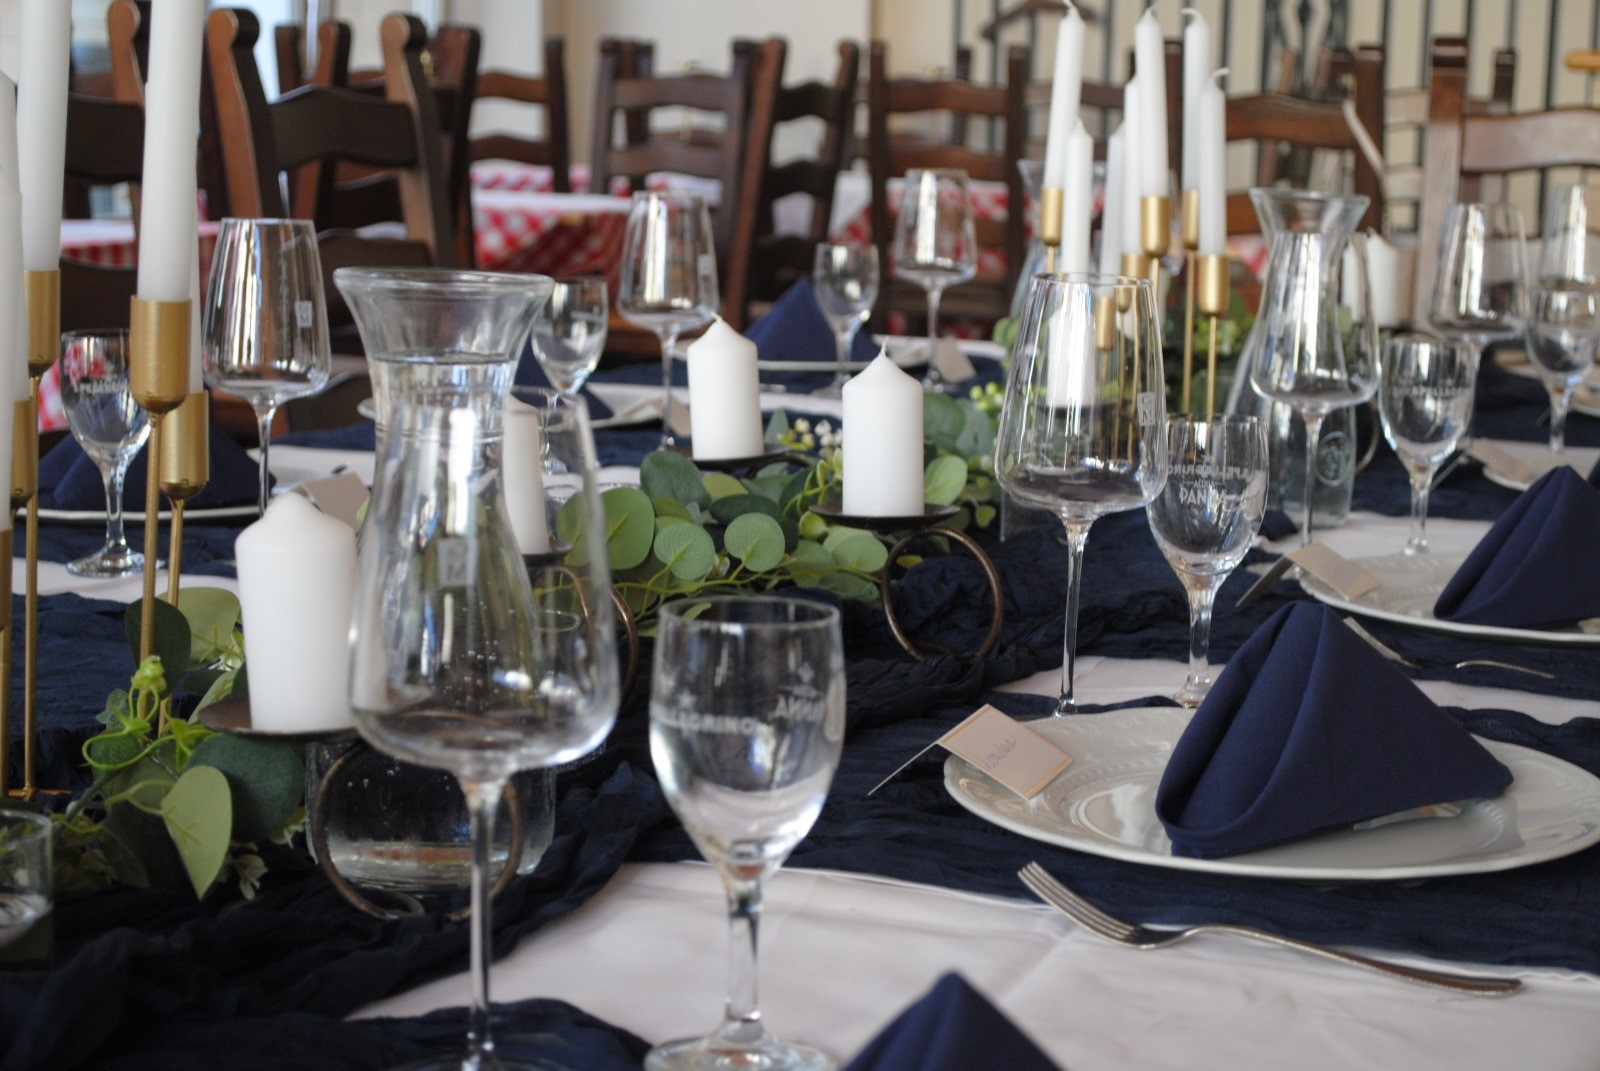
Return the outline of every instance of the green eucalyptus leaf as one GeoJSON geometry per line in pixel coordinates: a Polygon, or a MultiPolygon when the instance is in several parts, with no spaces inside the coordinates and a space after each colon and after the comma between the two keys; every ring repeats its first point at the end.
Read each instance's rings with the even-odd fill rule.
{"type": "Polygon", "coordinates": [[[991,524],[997,514],[997,510],[994,506],[986,504],[981,504],[976,507],[974,513],[976,522],[979,527],[986,528],[991,524]]]}
{"type": "Polygon", "coordinates": [[[208,738],[195,749],[185,769],[185,775],[197,765],[214,767],[226,776],[233,804],[232,840],[261,842],[282,828],[301,805],[304,793],[304,764],[295,748],[282,743],[246,739],[233,734],[222,733],[208,738]]]}
{"type": "Polygon", "coordinates": [[[786,412],[781,409],[773,411],[767,423],[764,433],[764,441],[773,444],[779,444],[790,429],[790,424],[786,412]]]}
{"type": "Polygon", "coordinates": [[[803,539],[820,540],[825,537],[829,529],[827,522],[817,514],[808,511],[802,515],[798,524],[798,532],[803,539]]]}
{"type": "Polygon", "coordinates": [[[924,396],[924,437],[933,442],[939,450],[954,451],[957,438],[965,423],[965,415],[959,402],[951,396],[940,392],[927,392],[924,396]]]}
{"type": "MultiPolygon", "coordinates": [[[[189,623],[182,613],[161,598],[155,601],[153,653],[161,658],[163,671],[169,692],[189,669],[192,643],[189,623]]],[[[141,660],[140,640],[143,598],[130,603],[124,617],[125,632],[136,666],[141,660]]]]}
{"type": "Polygon", "coordinates": [[[782,560],[785,543],[782,528],[775,519],[763,513],[751,512],[735,518],[728,526],[724,535],[724,542],[729,554],[741,561],[747,569],[756,572],[764,572],[775,568],[782,560]]]}
{"type": "Polygon", "coordinates": [[[242,678],[242,667],[241,670],[232,670],[219,673],[204,693],[200,702],[196,708],[197,711],[234,694],[236,683],[242,678]]]}
{"type": "Polygon", "coordinates": [[[685,580],[699,580],[707,576],[715,566],[716,552],[713,541],[703,528],[679,521],[657,533],[654,545],[654,555],[668,566],[675,577],[685,580]]]}
{"type": "Polygon", "coordinates": [[[87,759],[92,766],[98,769],[118,767],[131,761],[143,750],[143,746],[135,736],[120,733],[112,735],[102,735],[91,738],[85,745],[87,759]]]}
{"type": "MultiPolygon", "coordinates": [[[[692,521],[690,510],[685,504],[675,499],[660,497],[652,497],[651,502],[658,520],[665,518],[671,518],[692,521]]],[[[697,475],[697,486],[699,486],[697,475]]]]}
{"type": "Polygon", "coordinates": [[[242,617],[238,596],[224,588],[191,586],[181,589],[177,606],[188,623],[191,636],[190,659],[193,665],[204,665],[215,661],[234,646],[235,629],[242,617]]]}
{"type": "Polygon", "coordinates": [[[802,468],[788,474],[777,497],[779,504],[786,509],[799,508],[792,505],[804,494],[812,468],[802,468]]]}
{"type": "Polygon", "coordinates": [[[608,532],[608,560],[613,569],[630,568],[643,562],[650,551],[655,533],[654,510],[649,498],[640,490],[629,487],[615,487],[601,493],[608,532]]]}
{"type": "Polygon", "coordinates": [[[700,472],[690,459],[674,451],[659,450],[644,456],[640,468],[640,486],[644,493],[653,498],[663,498],[686,504],[692,502],[707,506],[710,502],[711,496],[702,481],[700,472]]]}
{"type": "Polygon", "coordinates": [[[924,501],[937,505],[949,505],[957,501],[967,484],[967,466],[963,458],[946,455],[935,459],[927,465],[924,475],[924,501]]]}
{"type": "Polygon", "coordinates": [[[807,539],[800,539],[790,551],[788,567],[790,572],[799,583],[808,584],[821,574],[834,569],[836,564],[832,555],[820,543],[807,539]]]}
{"type": "Polygon", "coordinates": [[[575,495],[564,501],[558,510],[556,521],[556,537],[561,543],[575,547],[580,545],[587,525],[587,516],[582,495],[575,495]]]}
{"type": "Polygon", "coordinates": [[[785,553],[792,552],[798,544],[800,537],[798,524],[793,520],[784,516],[779,516],[777,520],[784,537],[784,547],[785,553]]]}
{"type": "Polygon", "coordinates": [[[835,570],[821,574],[814,584],[847,599],[862,601],[875,601],[878,591],[876,580],[835,570]]]}
{"type": "Polygon", "coordinates": [[[666,528],[671,526],[686,525],[693,527],[692,523],[686,518],[682,518],[674,516],[662,516],[658,514],[655,520],[655,527],[657,534],[666,528]]]}
{"type": "Polygon", "coordinates": [[[781,511],[774,500],[759,494],[744,493],[719,498],[711,504],[710,511],[714,520],[725,525],[729,524],[737,518],[748,513],[760,513],[777,520],[781,515],[781,511]]]}
{"type": "Polygon", "coordinates": [[[864,530],[848,528],[836,528],[828,535],[823,544],[838,565],[874,574],[887,562],[887,549],[880,540],[864,530]]]}
{"type": "Polygon", "coordinates": [[[714,472],[705,474],[702,478],[703,486],[713,500],[747,493],[745,486],[741,481],[726,473],[714,472]]]}
{"type": "Polygon", "coordinates": [[[160,812],[168,833],[177,849],[197,897],[202,898],[216,880],[226,859],[233,822],[233,808],[228,779],[220,770],[210,766],[191,764],[172,786],[161,803],[160,812]]]}

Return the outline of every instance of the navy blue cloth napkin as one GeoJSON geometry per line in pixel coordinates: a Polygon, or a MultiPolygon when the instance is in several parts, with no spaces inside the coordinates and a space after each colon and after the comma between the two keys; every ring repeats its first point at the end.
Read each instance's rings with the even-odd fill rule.
{"type": "Polygon", "coordinates": [[[1557,627],[1600,614],[1600,554],[1595,541],[1600,530],[1600,493],[1568,466],[1559,466],[1533,484],[1499,518],[1443,589],[1433,610],[1440,620],[1519,628],[1557,627]]]}
{"type": "MultiPolygon", "coordinates": [[[[513,380],[516,385],[553,388],[547,376],[538,361],[531,342],[524,349],[513,380]]],[[[587,403],[591,421],[607,419],[614,415],[612,409],[608,406],[586,386],[578,391],[587,403]]]]}
{"type": "Polygon", "coordinates": [[[1600,489],[1600,461],[1599,460],[1590,472],[1587,479],[1590,485],[1600,489]]]}
{"type": "MultiPolygon", "coordinates": [[[[104,483],[99,468],[72,437],[67,437],[41,459],[39,466],[40,504],[42,508],[72,511],[96,511],[105,509],[104,483]]],[[[187,502],[187,508],[196,509],[248,504],[259,499],[258,464],[244,449],[213,425],[210,430],[210,476],[204,489],[187,502]]],[[[137,510],[143,509],[147,450],[142,448],[130,463],[124,482],[124,509],[137,510]]]]}
{"type": "Polygon", "coordinates": [[[1008,1071],[1056,1071],[1057,1065],[982,995],[958,974],[950,973],[941,977],[932,990],[905,1010],[847,1065],[846,1071],[966,1071],[977,1068],[1004,1068],[1008,1071]]]}
{"type": "MultiPolygon", "coordinates": [[[[764,361],[798,362],[803,361],[831,362],[837,359],[835,335],[821,311],[810,279],[801,279],[784,292],[767,312],[745,331],[746,336],[757,345],[759,358],[764,361]]],[[[872,360],[879,350],[868,332],[858,331],[854,337],[850,360],[865,362],[872,360]]]]}
{"type": "Polygon", "coordinates": [[[1318,832],[1432,804],[1497,796],[1510,784],[1513,775],[1390,663],[1323,606],[1296,602],[1274,614],[1231,659],[1176,746],[1157,793],[1156,810],[1171,839],[1174,855],[1211,859],[1256,850],[1318,832]]]}

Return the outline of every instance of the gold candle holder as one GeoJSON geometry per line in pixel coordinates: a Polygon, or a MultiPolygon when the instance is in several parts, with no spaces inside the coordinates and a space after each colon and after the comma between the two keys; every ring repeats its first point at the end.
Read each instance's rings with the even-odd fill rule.
{"type": "MultiPolygon", "coordinates": [[[[1142,253],[1125,253],[1121,257],[1123,275],[1135,278],[1146,278],[1148,270],[1148,258],[1142,253]]],[[[1119,288],[1117,295],[1118,312],[1126,312],[1131,306],[1133,292],[1131,288],[1119,288]]]]}
{"type": "Polygon", "coordinates": [[[10,703],[11,655],[13,632],[11,628],[14,531],[8,526],[0,535],[0,580],[4,593],[4,618],[0,625],[0,799],[10,794],[10,734],[11,714],[10,703]]]}
{"type": "Polygon", "coordinates": [[[1183,375],[1180,396],[1180,411],[1187,415],[1192,409],[1193,341],[1196,295],[1196,257],[1199,240],[1199,192],[1196,188],[1182,191],[1180,206],[1180,237],[1184,252],[1184,263],[1186,283],[1183,341],[1183,375]]]}
{"type": "Polygon", "coordinates": [[[41,377],[55,364],[60,352],[60,270],[25,270],[23,274],[26,321],[26,357],[29,373],[29,396],[24,409],[17,412],[14,430],[22,432],[25,473],[19,482],[13,463],[13,492],[26,492],[23,701],[24,733],[24,778],[21,792],[28,799],[38,793],[36,780],[38,632],[38,406],[41,377]]]}
{"type": "Polygon", "coordinates": [[[9,755],[11,716],[12,648],[14,633],[11,629],[15,513],[27,505],[36,493],[37,475],[38,435],[29,433],[28,418],[31,404],[26,400],[14,402],[12,466],[9,506],[12,522],[0,536],[0,548],[4,554],[0,567],[3,571],[5,603],[4,622],[0,626],[0,797],[9,793],[9,755]]]}
{"type": "Polygon", "coordinates": [[[1207,394],[1207,418],[1216,412],[1215,395],[1217,360],[1217,332],[1218,318],[1226,314],[1229,300],[1229,260],[1225,255],[1203,254],[1196,257],[1196,307],[1209,321],[1207,367],[1208,371],[1207,394]]]}
{"type": "Polygon", "coordinates": [[[158,460],[160,489],[172,503],[168,561],[169,575],[168,602],[176,606],[181,580],[182,534],[185,502],[203,490],[209,478],[209,395],[202,391],[188,395],[179,406],[164,418],[165,432],[158,460]]]}
{"type": "Polygon", "coordinates": [[[31,378],[39,378],[54,365],[60,352],[60,270],[24,271],[24,282],[27,322],[27,361],[31,378]]]}
{"type": "MultiPolygon", "coordinates": [[[[147,458],[162,458],[165,418],[188,397],[188,372],[191,310],[189,301],[155,301],[134,297],[130,309],[130,387],[135,400],[151,414],[147,458]]],[[[147,465],[144,584],[140,637],[141,661],[153,652],[155,587],[158,553],[160,462],[147,465]]]]}
{"type": "Polygon", "coordinates": [[[1171,199],[1163,195],[1146,195],[1140,199],[1140,238],[1141,250],[1145,257],[1148,274],[1154,288],[1158,305],[1160,301],[1161,258],[1167,253],[1170,242],[1172,215],[1171,199]]]}
{"type": "Polygon", "coordinates": [[[1095,330],[1097,351],[1108,352],[1115,347],[1117,339],[1117,318],[1118,312],[1116,299],[1109,296],[1095,299],[1095,330]]]}
{"type": "Polygon", "coordinates": [[[1039,211],[1039,223],[1040,239],[1046,249],[1046,270],[1053,273],[1057,270],[1058,251],[1061,244],[1063,233],[1064,189],[1046,187],[1041,192],[1039,211]]]}

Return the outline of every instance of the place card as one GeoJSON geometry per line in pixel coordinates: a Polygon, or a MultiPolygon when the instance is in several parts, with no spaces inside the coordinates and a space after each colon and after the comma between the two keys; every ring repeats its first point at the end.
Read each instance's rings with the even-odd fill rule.
{"type": "Polygon", "coordinates": [[[867,793],[869,797],[937,745],[969,762],[1023,799],[1031,799],[1072,762],[1072,756],[1038,733],[991,705],[985,705],[899,767],[867,793]]]}
{"type": "Polygon", "coordinates": [[[1379,587],[1379,579],[1366,569],[1340,555],[1324,544],[1313,542],[1285,554],[1274,563],[1238,601],[1238,605],[1245,605],[1267,593],[1287,572],[1291,566],[1298,566],[1306,573],[1321,581],[1346,600],[1355,600],[1379,587]]]}
{"type": "Polygon", "coordinates": [[[937,342],[933,358],[934,366],[947,383],[960,383],[975,377],[978,373],[975,366],[954,338],[940,338],[937,342]]]}
{"type": "Polygon", "coordinates": [[[1491,440],[1479,438],[1470,445],[1467,451],[1468,455],[1481,462],[1487,468],[1510,481],[1530,484],[1538,478],[1539,474],[1528,463],[1506,449],[1498,443],[1491,440]]]}
{"type": "Polygon", "coordinates": [[[292,491],[300,494],[311,500],[323,513],[346,523],[354,530],[359,530],[361,511],[368,499],[370,493],[364,481],[353,473],[343,473],[334,476],[305,482],[294,487],[292,491]]]}

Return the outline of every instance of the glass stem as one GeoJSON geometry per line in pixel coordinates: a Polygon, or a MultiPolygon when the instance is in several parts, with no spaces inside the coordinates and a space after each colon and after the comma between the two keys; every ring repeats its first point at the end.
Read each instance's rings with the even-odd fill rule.
{"type": "MultiPolygon", "coordinates": [[[[267,406],[257,408],[259,454],[258,467],[259,491],[259,512],[264,515],[269,501],[269,480],[268,453],[272,422],[277,407],[274,403],[267,406]]],[[[154,459],[149,459],[149,463],[155,463],[154,459]]]]}
{"type": "Polygon", "coordinates": [[[1566,422],[1575,387],[1569,385],[1549,390],[1551,402],[1550,436],[1549,441],[1551,453],[1561,453],[1564,449],[1564,434],[1566,422]]]}
{"type": "Polygon", "coordinates": [[[1425,525],[1432,479],[1435,467],[1430,465],[1422,468],[1411,467],[1409,471],[1411,490],[1411,511],[1410,534],[1405,550],[1406,554],[1417,554],[1426,553],[1427,547],[1425,525]]]}
{"type": "Polygon", "coordinates": [[[1302,536],[1301,545],[1308,545],[1313,539],[1313,503],[1317,482],[1317,457],[1321,430],[1326,414],[1320,411],[1308,410],[1303,417],[1306,429],[1306,460],[1302,536]]]}
{"type": "Polygon", "coordinates": [[[926,388],[937,388],[942,385],[943,379],[937,364],[938,320],[940,303],[943,287],[928,287],[927,301],[928,368],[922,381],[926,388]]]}
{"type": "Polygon", "coordinates": [[[841,387],[849,378],[848,364],[854,338],[860,322],[852,318],[846,327],[835,330],[836,342],[836,358],[837,366],[834,385],[841,387]]]}
{"type": "Polygon", "coordinates": [[[472,850],[470,896],[470,956],[471,1000],[467,1045],[469,1058],[491,1067],[494,1047],[490,1024],[489,965],[491,951],[492,917],[489,892],[491,882],[490,858],[495,812],[504,790],[504,781],[477,782],[462,779],[461,786],[469,808],[472,850]]]}
{"type": "Polygon", "coordinates": [[[1079,713],[1074,693],[1074,684],[1077,630],[1083,556],[1091,521],[1064,520],[1069,558],[1069,569],[1067,578],[1063,649],[1062,685],[1055,715],[1060,716],[1079,713]]]}
{"type": "Polygon", "coordinates": [[[1190,623],[1190,641],[1188,679],[1186,687],[1203,687],[1210,681],[1209,644],[1215,596],[1226,576],[1187,577],[1185,584],[1189,607],[1190,623]]]}
{"type": "Polygon", "coordinates": [[[742,1046],[753,1045],[764,1036],[757,994],[758,933],[762,902],[761,879],[747,880],[724,874],[729,910],[729,954],[728,993],[724,1018],[718,1033],[725,1041],[742,1046]]]}
{"type": "Polygon", "coordinates": [[[106,496],[106,509],[107,525],[104,551],[109,552],[114,550],[125,555],[127,550],[123,516],[123,492],[127,463],[126,459],[119,459],[108,472],[103,473],[106,496]]]}
{"type": "Polygon", "coordinates": [[[662,353],[662,377],[663,385],[662,408],[662,434],[660,444],[664,448],[676,445],[676,439],[668,419],[671,409],[673,378],[673,356],[680,330],[672,329],[660,334],[662,353]]]}

